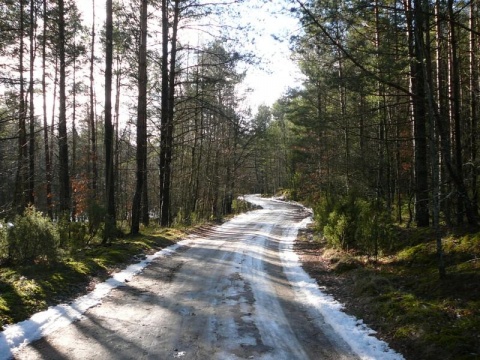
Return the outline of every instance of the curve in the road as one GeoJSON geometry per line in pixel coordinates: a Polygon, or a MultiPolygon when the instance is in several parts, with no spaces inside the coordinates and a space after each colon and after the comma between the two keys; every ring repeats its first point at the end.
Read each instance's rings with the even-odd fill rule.
{"type": "Polygon", "coordinates": [[[169,256],[152,259],[150,265],[132,280],[113,290],[103,299],[101,304],[88,310],[81,319],[15,352],[15,358],[22,359],[221,359],[354,359],[363,358],[402,359],[385,344],[370,336],[368,329],[359,330],[355,319],[339,320],[344,324],[354,320],[352,331],[361,341],[342,338],[342,329],[329,322],[312,295],[305,292],[313,283],[305,284],[305,274],[292,254],[292,245],[298,230],[310,213],[300,205],[251,196],[246,199],[263,208],[244,214],[220,226],[206,236],[181,242],[169,256]]]}

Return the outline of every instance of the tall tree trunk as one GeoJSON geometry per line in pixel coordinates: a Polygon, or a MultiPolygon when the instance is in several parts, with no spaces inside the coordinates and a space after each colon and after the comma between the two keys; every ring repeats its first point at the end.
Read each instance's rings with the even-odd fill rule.
{"type": "MultiPolygon", "coordinates": [[[[76,40],[77,24],[75,23],[74,31],[75,31],[73,47],[74,48],[73,63],[73,71],[72,100],[72,140],[71,161],[70,176],[75,180],[77,179],[77,171],[76,167],[77,161],[77,132],[76,125],[77,87],[76,81],[77,71],[77,45],[76,40]]],[[[74,222],[76,220],[77,212],[77,191],[75,181],[73,186],[72,187],[72,206],[71,215],[74,222]]]]}
{"type": "Polygon", "coordinates": [[[173,148],[174,112],[174,102],[175,78],[176,74],[175,70],[176,64],[177,40],[177,34],[179,18],[179,0],[175,0],[174,7],[174,15],[172,27],[170,66],[168,86],[167,123],[165,127],[165,140],[164,157],[163,191],[162,207],[161,212],[161,225],[168,226],[171,221],[170,207],[171,185],[171,172],[173,148]]]}
{"type": "Polygon", "coordinates": [[[60,66],[59,102],[58,138],[59,146],[59,156],[60,198],[59,204],[60,206],[60,211],[64,214],[70,216],[71,200],[70,178],[69,171],[69,156],[66,117],[66,72],[65,49],[65,30],[64,7],[64,0],[58,0],[58,9],[59,13],[58,21],[59,35],[58,42],[60,66]]]}
{"type": "MultiPolygon", "coordinates": [[[[104,136],[105,150],[105,196],[107,215],[105,220],[107,228],[110,230],[115,226],[116,217],[115,210],[114,183],[113,154],[113,137],[114,131],[112,123],[112,105],[111,101],[112,93],[112,75],[113,53],[113,9],[112,0],[107,0],[106,5],[106,48],[105,71],[105,132],[104,136]]],[[[103,239],[103,243],[109,242],[112,231],[105,231],[105,235],[103,239]]]]}
{"type": "Polygon", "coordinates": [[[19,95],[18,142],[18,162],[16,178],[15,193],[15,204],[17,213],[21,214],[26,206],[27,204],[25,192],[27,188],[26,179],[26,169],[27,149],[26,126],[26,107],[25,100],[24,77],[24,16],[24,3],[20,2],[20,26],[19,59],[20,91],[19,95]]]}
{"type": "MultiPolygon", "coordinates": [[[[419,38],[419,48],[422,59],[422,68],[424,75],[426,94],[429,106],[431,120],[435,119],[435,123],[430,125],[436,128],[440,137],[440,145],[443,160],[459,194],[463,194],[464,200],[469,200],[467,196],[466,187],[462,179],[458,174],[451,160],[448,145],[448,135],[445,124],[442,120],[442,115],[439,111],[439,108],[435,101],[433,87],[433,77],[432,62],[429,49],[425,46],[423,37],[419,38]]],[[[437,246],[437,251],[439,258],[439,274],[442,279],[445,275],[445,267],[443,259],[443,250],[441,238],[439,230],[439,185],[438,170],[434,169],[439,167],[437,160],[432,158],[433,180],[433,190],[434,196],[438,199],[434,199],[434,225],[436,230],[437,246]]],[[[473,213],[470,201],[464,201],[467,218],[470,224],[476,225],[476,218],[473,213]]],[[[435,142],[435,137],[431,131],[432,141],[435,142]]],[[[432,154],[437,151],[432,150],[432,154]]],[[[431,145],[436,147],[436,144],[431,145]]],[[[429,40],[427,36],[428,44],[429,40]]]]}
{"type": "Polygon", "coordinates": [[[133,200],[132,209],[132,218],[131,233],[136,235],[139,231],[140,219],[141,213],[142,193],[144,189],[145,174],[146,168],[146,147],[147,143],[146,134],[146,126],[147,84],[147,10],[148,0],[142,0],[141,5],[141,14],[140,21],[141,33],[139,53],[138,91],[137,124],[137,141],[136,160],[137,164],[136,175],[136,188],[133,200]]]}
{"type": "Polygon", "coordinates": [[[338,57],[339,55],[338,77],[340,81],[339,87],[340,105],[342,124],[344,126],[343,133],[345,148],[344,160],[345,162],[345,186],[348,194],[351,188],[350,177],[350,155],[351,151],[350,147],[349,126],[349,121],[347,117],[346,108],[347,96],[346,92],[347,90],[342,82],[344,74],[342,54],[339,52],[338,57]]]}
{"type": "Polygon", "coordinates": [[[97,145],[96,132],[94,92],[94,63],[95,57],[94,53],[95,49],[95,0],[92,0],[92,20],[91,41],[90,64],[90,71],[89,108],[89,118],[90,140],[90,156],[91,166],[92,172],[88,175],[91,177],[90,184],[92,192],[92,197],[95,199],[97,195],[97,180],[98,176],[97,159],[97,145]]]}
{"type": "MultiPolygon", "coordinates": [[[[419,46],[421,50],[421,56],[423,60],[422,69],[424,76],[426,94],[429,111],[429,127],[430,149],[431,172],[432,190],[432,224],[435,232],[436,248],[438,259],[438,264],[439,276],[442,280],[446,275],[444,259],[444,253],[440,225],[440,201],[441,197],[440,184],[440,165],[438,155],[438,143],[439,137],[436,131],[437,126],[435,121],[436,107],[434,100],[434,88],[432,63],[430,46],[427,47],[425,44],[431,44],[430,34],[427,30],[425,33],[425,42],[421,39],[419,46]]],[[[426,24],[430,23],[426,12],[426,24]]]]}
{"type": "MultiPolygon", "coordinates": [[[[378,148],[378,162],[377,185],[377,198],[387,198],[387,208],[390,208],[390,191],[388,191],[390,183],[390,175],[389,168],[385,166],[387,162],[388,156],[387,118],[386,110],[387,108],[385,90],[382,82],[377,81],[377,101],[379,121],[378,128],[378,135],[379,139],[378,148]],[[387,154],[387,160],[386,157],[386,152],[387,154]]],[[[380,60],[379,62],[380,52],[380,13],[378,0],[375,0],[375,32],[376,66],[380,66],[380,60]]]]}
{"type": "Polygon", "coordinates": [[[43,0],[43,28],[42,51],[42,85],[43,107],[43,127],[45,160],[46,182],[46,193],[47,213],[50,218],[53,219],[52,195],[52,167],[50,154],[49,139],[47,116],[46,84],[46,50],[47,28],[47,0],[43,0]]]}
{"type": "Polygon", "coordinates": [[[429,226],[429,203],[427,157],[426,120],[425,79],[423,69],[424,61],[422,57],[422,52],[421,43],[423,39],[425,30],[425,24],[423,4],[423,0],[414,0],[414,5],[412,9],[411,0],[406,0],[409,32],[409,49],[411,60],[411,85],[413,97],[412,100],[413,112],[414,138],[415,204],[415,220],[418,227],[425,227],[429,226]]]}
{"type": "Polygon", "coordinates": [[[121,88],[122,74],[121,67],[122,67],[120,55],[117,52],[116,61],[116,85],[115,104],[114,109],[115,127],[115,135],[114,158],[114,162],[115,176],[114,174],[115,182],[114,186],[115,188],[115,194],[119,194],[119,165],[120,159],[119,136],[119,124],[120,102],[121,88]]]}
{"type": "MultiPolygon", "coordinates": [[[[54,131],[55,127],[56,109],[57,105],[57,100],[59,69],[59,58],[57,54],[55,57],[55,68],[53,96],[51,115],[50,128],[50,158],[52,165],[53,170],[54,158],[54,143],[55,135],[54,131]]],[[[53,171],[52,174],[53,176],[53,171]]]]}
{"type": "MultiPolygon", "coordinates": [[[[451,51],[451,81],[452,95],[451,99],[452,105],[452,111],[454,126],[454,136],[455,146],[454,150],[455,166],[457,174],[460,179],[464,179],[463,170],[463,150],[461,126],[460,101],[460,79],[459,68],[458,49],[455,20],[453,6],[453,0],[448,0],[448,12],[450,29],[451,51]]],[[[457,201],[457,224],[459,225],[463,223],[464,213],[464,202],[468,201],[463,194],[459,194],[457,201]]]]}
{"type": "Polygon", "coordinates": [[[161,92],[161,119],[160,150],[159,168],[160,174],[159,185],[160,209],[160,224],[166,227],[169,223],[169,206],[169,196],[167,193],[167,175],[169,171],[167,169],[167,149],[168,137],[169,101],[168,54],[168,24],[168,4],[167,0],[162,0],[162,64],[161,69],[162,75],[161,92]]]}
{"type": "MultiPolygon", "coordinates": [[[[439,115],[439,121],[445,123],[442,128],[446,132],[441,135],[440,141],[444,144],[441,148],[442,155],[448,158],[447,162],[451,162],[450,158],[451,154],[450,129],[448,125],[448,88],[446,80],[448,71],[446,51],[444,21],[441,13],[443,0],[437,0],[435,5],[436,29],[437,38],[436,51],[436,90],[435,94],[438,101],[436,110],[439,115]]],[[[450,201],[447,195],[452,191],[448,177],[448,173],[443,165],[440,171],[440,185],[442,196],[444,199],[441,204],[447,226],[452,224],[451,215],[451,210],[450,201]]],[[[433,90],[433,76],[431,89],[433,90]]]]}
{"type": "Polygon", "coordinates": [[[477,144],[478,122],[478,102],[477,97],[480,92],[478,62],[478,36],[476,31],[478,22],[478,1],[471,1],[470,4],[470,81],[470,116],[471,120],[470,149],[471,167],[472,199],[473,212],[478,213],[478,201],[479,199],[477,185],[478,181],[477,162],[477,152],[478,148],[477,144]]]}
{"type": "Polygon", "coordinates": [[[431,61],[429,53],[423,44],[420,48],[423,53],[426,65],[424,71],[425,73],[426,83],[429,84],[427,93],[430,110],[434,117],[437,130],[440,135],[440,145],[442,158],[449,176],[452,180],[459,197],[463,200],[463,204],[465,209],[465,214],[470,225],[478,226],[478,220],[477,215],[474,211],[470,200],[468,196],[467,188],[462,173],[459,174],[455,165],[452,160],[450,152],[450,134],[448,131],[448,125],[442,118],[446,116],[446,114],[441,114],[433,96],[433,82],[430,75],[434,72],[428,67],[431,67],[431,61]]]}
{"type": "MultiPolygon", "coordinates": [[[[192,148],[192,162],[191,167],[192,169],[190,181],[191,197],[190,202],[189,213],[191,214],[198,211],[198,205],[200,182],[200,171],[202,162],[203,150],[203,141],[204,137],[202,135],[203,130],[204,112],[199,106],[195,106],[194,121],[194,144],[192,148]]],[[[200,79],[200,66],[197,65],[196,72],[195,94],[197,99],[202,103],[203,91],[203,87],[201,90],[200,79]]]]}
{"type": "Polygon", "coordinates": [[[147,2],[145,2],[145,8],[142,8],[141,18],[143,31],[142,34],[146,34],[143,41],[144,47],[140,52],[140,67],[141,69],[139,73],[139,84],[138,115],[142,120],[142,145],[141,145],[143,165],[142,164],[143,185],[141,207],[141,214],[142,222],[145,226],[149,226],[149,208],[148,185],[148,152],[147,129],[147,85],[148,81],[147,74],[147,23],[148,22],[147,15],[147,2]]]}
{"type": "Polygon", "coordinates": [[[148,150],[144,155],[144,162],[143,169],[144,167],[143,174],[144,172],[143,188],[142,192],[141,211],[141,220],[144,225],[148,227],[150,218],[149,211],[149,207],[148,186],[148,176],[147,169],[148,155],[147,157],[148,150]]]}
{"type": "MultiPolygon", "coordinates": [[[[430,116],[431,121],[429,134],[431,139],[431,146],[430,153],[432,173],[432,224],[435,231],[436,247],[438,262],[439,277],[442,279],[446,277],[446,271],[444,259],[444,253],[440,225],[440,200],[441,196],[440,185],[440,167],[438,155],[438,137],[436,133],[436,127],[434,121],[434,116],[432,112],[430,116]]],[[[429,67],[427,71],[431,71],[431,67],[429,67]]],[[[432,79],[431,73],[429,79],[432,79]]],[[[434,105],[430,103],[430,107],[434,105]]]]}
{"type": "Polygon", "coordinates": [[[34,197],[35,189],[35,158],[34,160],[35,152],[35,125],[34,90],[34,70],[35,50],[34,46],[36,23],[35,5],[34,0],[30,0],[30,32],[29,37],[30,47],[30,71],[29,94],[29,164],[28,187],[27,199],[28,203],[33,205],[35,202],[35,195],[34,197]]]}

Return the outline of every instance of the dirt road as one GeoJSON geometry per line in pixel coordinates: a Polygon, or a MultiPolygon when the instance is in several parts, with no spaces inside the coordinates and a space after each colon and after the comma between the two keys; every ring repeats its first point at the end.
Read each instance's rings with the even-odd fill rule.
{"type": "Polygon", "coordinates": [[[322,319],[321,314],[313,314],[307,305],[299,299],[285,273],[280,254],[285,240],[295,235],[299,223],[309,215],[302,207],[282,202],[257,198],[264,208],[238,217],[212,230],[209,234],[181,246],[170,256],[157,258],[145,270],[123,286],[114,289],[104,299],[102,304],[87,311],[83,318],[14,353],[16,359],[253,359],[357,359],[349,347],[322,319]]]}

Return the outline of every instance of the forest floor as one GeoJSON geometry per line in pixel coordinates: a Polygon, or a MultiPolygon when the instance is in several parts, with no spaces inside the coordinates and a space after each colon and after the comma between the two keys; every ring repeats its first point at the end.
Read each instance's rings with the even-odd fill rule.
{"type": "MultiPolygon", "coordinates": [[[[5,329],[5,326],[25,320],[34,314],[61,303],[66,303],[94,289],[97,284],[107,279],[114,273],[124,268],[129,264],[136,262],[148,255],[173,244],[186,236],[187,232],[176,229],[157,229],[153,227],[138,235],[119,238],[107,246],[96,243],[90,245],[72,254],[62,256],[56,263],[33,263],[24,265],[10,266],[6,264],[0,266],[0,331],[5,329]]],[[[199,231],[200,226],[190,231],[199,231]]]]}
{"type": "Polygon", "coordinates": [[[401,353],[408,360],[438,360],[480,359],[480,234],[446,235],[443,240],[446,253],[447,277],[439,281],[435,242],[429,230],[399,229],[398,238],[404,245],[388,256],[378,258],[376,262],[370,261],[353,253],[343,252],[327,248],[325,240],[320,238],[312,229],[305,229],[299,235],[295,248],[302,261],[304,269],[330,294],[345,306],[345,312],[363,320],[369,327],[377,331],[377,336],[388,343],[393,349],[401,353]]]}

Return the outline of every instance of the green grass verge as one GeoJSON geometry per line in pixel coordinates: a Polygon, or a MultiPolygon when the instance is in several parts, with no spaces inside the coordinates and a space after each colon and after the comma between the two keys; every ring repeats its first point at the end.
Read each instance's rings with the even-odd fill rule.
{"type": "Polygon", "coordinates": [[[143,235],[118,239],[107,246],[95,245],[64,257],[60,260],[53,264],[35,264],[12,267],[0,266],[0,327],[27,319],[33,314],[46,309],[50,306],[70,300],[92,288],[93,283],[108,278],[112,272],[119,270],[132,261],[135,255],[151,253],[174,243],[185,235],[181,231],[174,229],[146,229],[143,235]]]}
{"type": "Polygon", "coordinates": [[[377,262],[369,262],[359,256],[353,256],[355,266],[342,266],[352,264],[352,253],[337,256],[330,269],[350,284],[354,300],[350,300],[355,315],[362,318],[375,329],[385,336],[390,343],[408,359],[437,360],[454,360],[480,359],[480,234],[450,235],[443,238],[447,274],[446,279],[439,280],[435,241],[422,230],[403,230],[399,230],[399,243],[395,252],[383,257],[377,262]]]}

